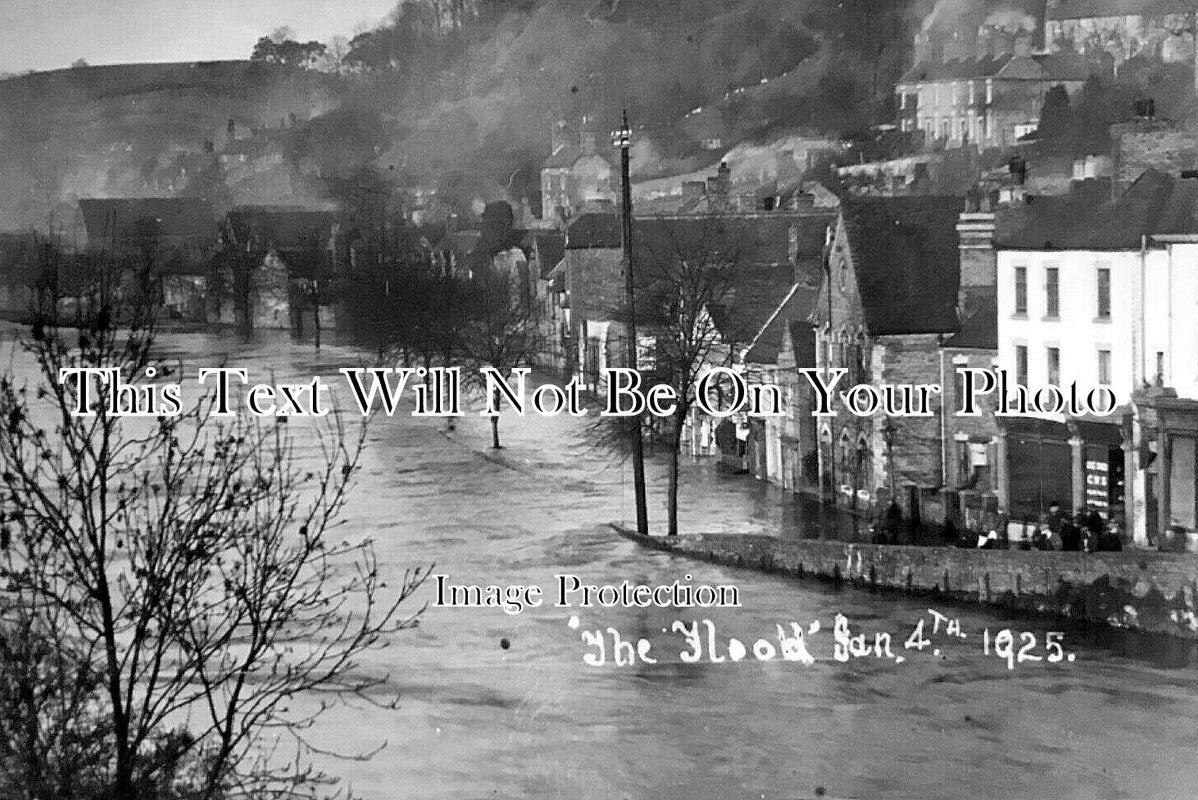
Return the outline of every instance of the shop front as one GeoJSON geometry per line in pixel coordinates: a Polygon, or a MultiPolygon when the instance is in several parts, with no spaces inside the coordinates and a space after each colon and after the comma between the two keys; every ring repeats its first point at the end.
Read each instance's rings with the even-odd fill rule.
{"type": "Polygon", "coordinates": [[[1072,474],[1068,427],[1065,423],[1031,418],[1011,418],[1000,423],[1006,436],[1007,456],[1006,468],[1009,476],[1009,490],[1008,511],[1013,520],[1037,522],[1047,511],[1050,503],[1057,502],[1064,507],[1069,504],[1072,494],[1072,474]]]}
{"type": "Polygon", "coordinates": [[[1122,414],[1098,421],[1090,419],[1073,419],[1066,422],[1028,418],[1012,418],[1003,422],[1006,441],[1008,485],[1009,489],[1008,510],[1013,521],[1033,521],[1040,519],[1055,501],[1065,513],[1075,513],[1088,504],[1108,520],[1123,521],[1125,513],[1125,450],[1126,432],[1122,414]]]}

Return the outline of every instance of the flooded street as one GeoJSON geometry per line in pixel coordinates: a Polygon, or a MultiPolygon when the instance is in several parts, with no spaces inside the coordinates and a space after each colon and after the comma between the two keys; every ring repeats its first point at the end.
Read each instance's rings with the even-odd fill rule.
{"type": "MultiPolygon", "coordinates": [[[[400,696],[398,711],[362,704],[329,712],[311,735],[314,745],[344,752],[383,750],[370,761],[319,760],[366,800],[461,798],[792,798],[813,796],[821,786],[832,798],[979,798],[1192,798],[1198,791],[1198,671],[1150,657],[1132,640],[1115,649],[1103,637],[1066,632],[1063,648],[1074,660],[1015,664],[984,652],[984,635],[1006,628],[1034,633],[1041,654],[1048,623],[872,595],[690,561],[641,548],[615,534],[607,523],[633,518],[630,470],[587,443],[587,419],[503,416],[503,451],[489,451],[489,421],[474,410],[448,434],[443,421],[381,416],[372,423],[358,488],[351,498],[345,535],[373,537],[383,568],[399,578],[407,567],[430,566],[456,584],[541,586],[546,603],[513,615],[499,609],[427,608],[418,628],[401,633],[360,668],[389,678],[388,688],[400,696]],[[736,586],[741,608],[553,608],[555,577],[571,573],[587,584],[703,584],[736,586]],[[889,632],[895,657],[834,660],[835,615],[844,614],[854,633],[889,632]],[[734,636],[750,650],[742,661],[709,662],[706,637],[699,663],[683,663],[687,645],[672,625],[711,619],[720,657],[734,636]],[[755,657],[752,646],[760,639],[779,645],[776,625],[794,622],[810,632],[806,640],[815,664],[755,657]],[[609,627],[624,640],[646,638],[658,663],[612,664],[609,627]],[[581,635],[601,628],[609,645],[605,665],[589,666],[583,656],[597,652],[581,635]],[[965,639],[932,632],[930,607],[959,620],[965,639]],[[903,647],[921,618],[930,644],[922,649],[903,647]]],[[[245,366],[256,380],[307,382],[314,374],[341,385],[337,368],[366,365],[350,348],[327,345],[321,352],[275,338],[248,345],[233,337],[169,335],[161,340],[162,350],[195,366],[245,366]]],[[[780,507],[783,495],[687,461],[679,525],[684,532],[770,532],[800,524],[780,507]]],[[[649,465],[651,524],[664,518],[664,460],[649,465]]],[[[310,457],[301,423],[291,425],[301,452],[310,457]]],[[[432,604],[436,591],[430,580],[415,599],[432,604]]],[[[353,413],[343,391],[337,405],[353,413]]]]}

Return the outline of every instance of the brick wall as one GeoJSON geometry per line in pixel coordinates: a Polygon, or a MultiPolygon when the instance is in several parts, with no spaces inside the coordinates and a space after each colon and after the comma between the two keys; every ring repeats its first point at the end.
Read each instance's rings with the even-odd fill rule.
{"type": "Polygon", "coordinates": [[[625,288],[622,267],[622,250],[615,248],[597,248],[568,250],[565,255],[566,288],[570,296],[572,318],[577,322],[584,320],[610,320],[624,304],[625,288]]]}

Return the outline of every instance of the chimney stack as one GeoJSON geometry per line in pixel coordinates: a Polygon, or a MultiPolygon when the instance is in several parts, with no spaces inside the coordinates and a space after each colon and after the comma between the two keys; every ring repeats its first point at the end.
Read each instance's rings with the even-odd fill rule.
{"type": "Polygon", "coordinates": [[[721,162],[716,175],[712,177],[708,178],[708,193],[720,200],[726,200],[729,192],[731,171],[726,162],[721,162]]]}
{"type": "Polygon", "coordinates": [[[581,149],[584,155],[594,155],[596,147],[596,135],[591,126],[589,118],[584,116],[582,122],[579,138],[581,149]]]}
{"type": "Polygon", "coordinates": [[[965,211],[959,216],[956,228],[959,240],[960,280],[958,294],[958,315],[964,320],[986,304],[996,302],[997,282],[997,255],[994,248],[995,218],[990,196],[982,187],[974,186],[967,195],[965,211]]]}

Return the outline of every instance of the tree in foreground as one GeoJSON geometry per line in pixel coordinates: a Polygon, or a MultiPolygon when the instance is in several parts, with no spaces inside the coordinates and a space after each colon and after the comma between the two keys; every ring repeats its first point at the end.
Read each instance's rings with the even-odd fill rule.
{"type": "Polygon", "coordinates": [[[655,333],[658,364],[656,370],[674,389],[677,401],[668,434],[669,464],[667,505],[668,535],[678,535],[679,456],[684,428],[696,401],[696,383],[713,361],[727,362],[732,342],[724,341],[711,314],[728,303],[733,294],[733,280],[744,243],[738,232],[730,230],[716,218],[693,220],[683,224],[658,224],[644,236],[639,247],[638,266],[646,286],[637,297],[638,322],[655,333]]]}
{"type": "Polygon", "coordinates": [[[336,536],[362,448],[362,432],[348,434],[337,419],[304,433],[306,453],[297,452],[282,426],[216,415],[212,399],[181,403],[179,413],[129,418],[113,412],[130,408],[135,393],[92,379],[86,416],[76,414],[82,384],[59,378],[63,369],[116,368],[124,380],[144,391],[147,371],[156,367],[158,381],[174,379],[155,360],[153,327],[146,315],[123,310],[118,280],[101,280],[90,288],[78,330],[61,329],[53,317],[37,321],[22,357],[35,361],[39,380],[25,387],[10,373],[0,377],[0,469],[3,473],[0,608],[0,796],[43,800],[71,797],[113,800],[307,797],[335,780],[311,767],[306,732],[331,704],[354,700],[388,706],[386,678],[359,673],[359,659],[416,621],[399,610],[424,578],[418,567],[387,590],[370,544],[336,536]],[[130,330],[117,327],[117,318],[144,321],[130,330]]]}

